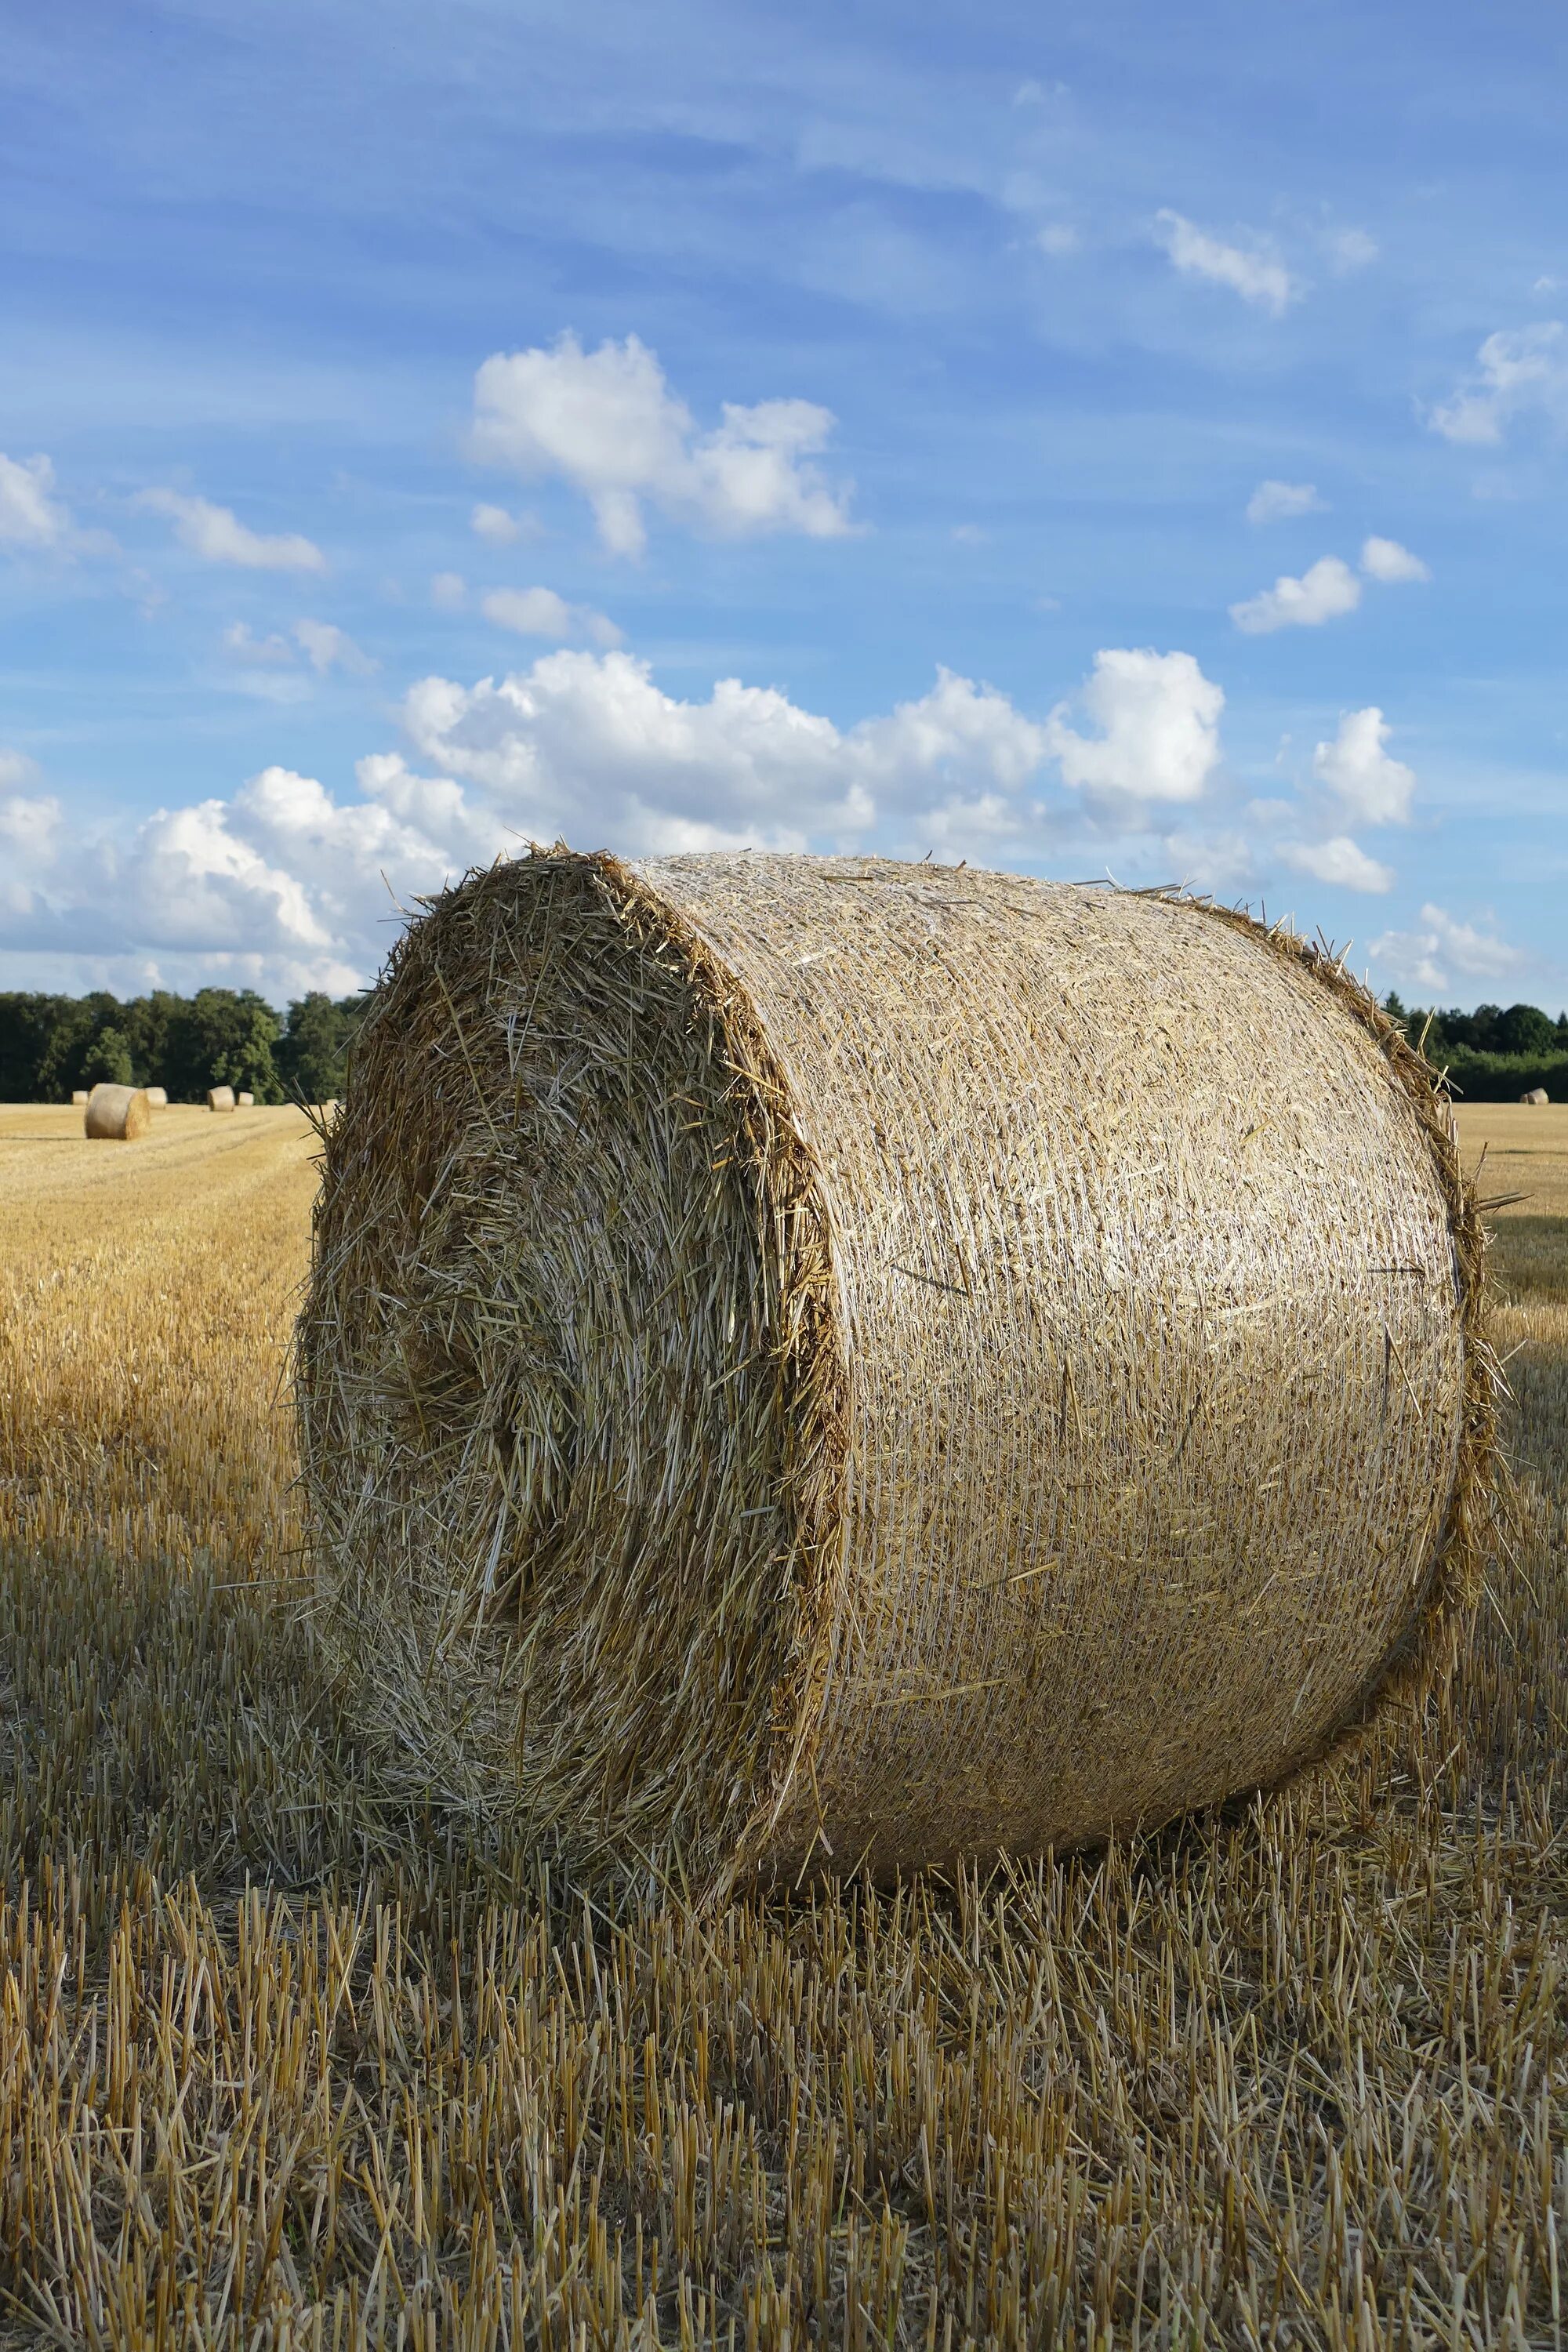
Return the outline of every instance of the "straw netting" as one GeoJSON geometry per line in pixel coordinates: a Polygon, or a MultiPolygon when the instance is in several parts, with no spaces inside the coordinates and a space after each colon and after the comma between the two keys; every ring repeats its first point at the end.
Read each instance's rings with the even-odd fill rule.
{"type": "Polygon", "coordinates": [[[727,855],[623,864],[554,851],[500,866],[442,896],[400,941],[354,1046],[350,1093],[328,1135],[297,1381],[324,1626],[388,1769],[459,1812],[554,1840],[577,1860],[652,1865],[690,1885],[864,1861],[880,1872],[970,1854],[1081,1842],[1279,1779],[1357,1721],[1466,1587],[1490,1442],[1493,1369],[1480,1324],[1479,1232],[1432,1075],[1339,964],[1288,935],[1187,901],[887,862],[727,855]]]}
{"type": "Polygon", "coordinates": [[[146,1090],[102,1081],[92,1088],[85,1100],[84,1132],[89,1139],[136,1140],[145,1134],[151,1123],[152,1108],[146,1090]]]}

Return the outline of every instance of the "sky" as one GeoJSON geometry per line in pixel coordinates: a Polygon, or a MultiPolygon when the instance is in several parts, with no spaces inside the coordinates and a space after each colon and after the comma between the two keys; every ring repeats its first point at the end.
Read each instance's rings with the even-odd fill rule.
{"type": "Polygon", "coordinates": [[[961,860],[1070,879],[1182,885],[1293,919],[1409,1001],[1568,1003],[1568,711],[1563,697],[1568,524],[1568,19],[1540,5],[898,5],[358,0],[0,0],[0,987],[255,986],[276,1001],[368,982],[417,897],[535,838],[636,856],[745,844],[961,860]]]}

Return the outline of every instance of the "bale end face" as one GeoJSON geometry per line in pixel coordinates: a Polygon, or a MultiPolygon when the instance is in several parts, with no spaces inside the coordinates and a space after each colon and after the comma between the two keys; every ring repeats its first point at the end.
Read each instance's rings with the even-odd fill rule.
{"type": "Polygon", "coordinates": [[[1343,970],[1281,934],[1192,904],[873,860],[721,856],[620,863],[542,854],[468,878],[402,939],[355,1045],[350,1096],[330,1130],[297,1370],[302,1450],[328,1639],[384,1725],[387,1769],[479,1820],[513,1819],[587,1863],[672,1870],[689,1885],[864,1861],[881,1873],[980,1853],[1081,1843],[1283,1777],[1352,1722],[1459,1589],[1491,1438],[1492,1365],[1480,1322],[1479,1231],[1432,1076],[1343,970]]]}
{"type": "Polygon", "coordinates": [[[90,1139],[137,1140],[145,1133],[151,1123],[152,1108],[146,1090],[125,1086],[101,1083],[93,1087],[87,1098],[84,1121],[85,1134],[90,1139]]]}

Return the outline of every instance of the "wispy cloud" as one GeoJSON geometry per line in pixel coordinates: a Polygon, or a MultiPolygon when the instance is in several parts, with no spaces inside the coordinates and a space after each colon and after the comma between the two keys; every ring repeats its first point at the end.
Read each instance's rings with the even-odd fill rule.
{"type": "Polygon", "coordinates": [[[1249,499],[1246,510],[1246,520],[1254,525],[1291,519],[1311,512],[1323,510],[1325,503],[1320,497],[1315,486],[1310,483],[1295,483],[1270,478],[1259,483],[1249,499]]]}
{"type": "Polygon", "coordinates": [[[1155,216],[1155,237],[1179,272],[1228,288],[1247,301],[1279,317],[1302,289],[1273,251],[1256,245],[1249,248],[1226,243],[1172,209],[1163,208],[1155,216]]]}
{"type": "Polygon", "coordinates": [[[301,534],[259,535],[239,521],[232,510],[200,498],[165,488],[152,488],[139,494],[136,503],[143,509],[170,519],[177,540],[186,550],[205,561],[254,569],[294,570],[322,573],[328,566],[320,548],[301,534]]]}

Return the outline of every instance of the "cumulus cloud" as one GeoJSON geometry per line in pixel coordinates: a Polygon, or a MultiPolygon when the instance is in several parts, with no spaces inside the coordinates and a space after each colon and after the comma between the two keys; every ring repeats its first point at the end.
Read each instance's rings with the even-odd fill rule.
{"type": "Polygon", "coordinates": [[[749,405],[724,403],[721,425],[702,436],[685,403],[670,390],[656,353],[633,335],[587,352],[569,331],[552,346],[490,356],[477,372],[471,448],[480,461],[506,466],[526,477],[556,474],[572,482],[590,501],[604,546],[616,554],[637,556],[646,542],[645,502],[677,520],[725,535],[783,530],[826,538],[848,531],[847,488],[830,485],[812,460],[825,448],[836,421],[829,410],[802,399],[773,399],[749,405]]]}
{"type": "Polygon", "coordinates": [[[1430,581],[1430,567],[1397,541],[1378,536],[1370,536],[1364,541],[1361,555],[1361,569],[1370,577],[1387,584],[1430,581]]]}
{"type": "Polygon", "coordinates": [[[1285,864],[1324,883],[1366,893],[1384,894],[1393,886],[1394,870],[1371,857],[1347,835],[1340,834],[1316,844],[1288,842],[1280,845],[1279,854],[1285,864]]]}
{"type": "Polygon", "coordinates": [[[1237,628],[1247,634],[1268,634],[1287,626],[1316,626],[1355,609],[1361,601],[1361,584],[1348,565],[1336,556],[1322,557],[1300,578],[1280,575],[1272,588],[1229,606],[1230,616],[1237,628]]]}
{"type": "Polygon", "coordinates": [[[1047,746],[1059,763],[1063,782],[1103,802],[1188,802],[1201,796],[1219,760],[1218,722],[1225,698],[1222,688],[1205,677],[1194,658],[1183,651],[1162,655],[1149,649],[1100,650],[1079,700],[1099,734],[1084,736],[1067,725],[1068,704],[1058,705],[1047,725],[1047,746]]]}
{"type": "Polygon", "coordinates": [[[1249,248],[1226,244],[1173,210],[1165,207],[1155,215],[1155,237],[1179,272],[1226,287],[1249,302],[1279,317],[1300,290],[1283,264],[1268,250],[1257,247],[1249,248]]]}
{"type": "Polygon", "coordinates": [[[71,527],[68,510],[53,497],[55,476],[51,459],[41,454],[17,461],[0,452],[0,543],[24,548],[45,549],[58,547],[68,538],[71,527]]]}
{"type": "Polygon", "coordinates": [[[1384,747],[1392,731],[1380,708],[1373,706],[1342,714],[1335,740],[1316,745],[1313,761],[1314,774],[1352,822],[1373,824],[1407,824],[1417,778],[1408,765],[1388,756],[1384,747]]]}
{"type": "Polygon", "coordinates": [[[546,587],[538,586],[522,589],[500,589],[484,595],[480,610],[493,624],[521,635],[558,641],[584,636],[601,646],[616,646],[624,641],[622,632],[607,616],[591,608],[572,604],[546,587]]]}
{"type": "Polygon", "coordinates": [[[1568,423],[1568,346],[1563,321],[1539,321],[1512,332],[1501,331],[1488,336],[1479,349],[1476,366],[1449,400],[1433,408],[1428,420],[1433,429],[1457,444],[1493,446],[1501,442],[1510,423],[1521,414],[1534,409],[1560,426],[1568,423]]]}
{"type": "Polygon", "coordinates": [[[1291,518],[1322,509],[1324,502],[1321,499],[1314,485],[1308,483],[1294,483],[1270,478],[1259,483],[1247,502],[1245,518],[1253,526],[1291,518]]]}
{"type": "Polygon", "coordinates": [[[249,530],[230,509],[167,488],[153,488],[140,493],[136,502],[142,509],[170,519],[178,542],[203,560],[256,569],[293,570],[321,572],[327,569],[325,556],[312,541],[299,534],[264,535],[249,530]]]}
{"type": "MultiPolygon", "coordinates": [[[[101,976],[116,955],[139,985],[151,957],[174,985],[221,976],[289,993],[310,985],[346,988],[380,964],[400,904],[504,849],[558,835],[634,853],[731,846],[936,848],[987,863],[1030,864],[1070,836],[1075,862],[1113,824],[1140,835],[1146,807],[1200,800],[1217,761],[1222,693],[1186,654],[1104,650],[1076,702],[1037,720],[993,686],[942,669],[925,692],[844,727],[773,688],[722,678],[700,699],[664,692],[647,663],[620,650],[560,646],[510,675],[467,683],[429,676],[409,690],[401,709],[404,746],[363,758],[346,793],[281,763],[265,767],[227,795],[156,812],[129,835],[65,828],[57,804],[17,761],[0,767],[4,840],[27,846],[0,855],[0,948],[56,950],[101,976]]],[[[274,644],[245,635],[241,642],[268,675],[274,644]]]]}
{"type": "Polygon", "coordinates": [[[1421,908],[1416,929],[1386,932],[1372,942],[1369,951],[1373,961],[1398,982],[1419,990],[1446,991],[1452,976],[1477,981],[1498,980],[1519,969],[1527,959],[1492,932],[1457,919],[1436,905],[1427,903],[1421,908]]]}

